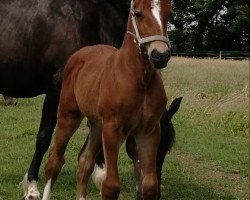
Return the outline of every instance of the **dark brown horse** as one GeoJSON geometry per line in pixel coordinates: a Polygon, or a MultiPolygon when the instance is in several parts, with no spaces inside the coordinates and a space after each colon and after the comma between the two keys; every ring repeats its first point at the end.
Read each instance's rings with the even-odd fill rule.
{"type": "Polygon", "coordinates": [[[132,0],[126,35],[120,49],[105,45],[98,45],[86,47],[81,49],[71,56],[65,67],[62,87],[57,116],[57,125],[54,143],[49,155],[48,161],[45,168],[46,183],[44,191],[43,200],[50,200],[51,189],[64,163],[64,154],[69,140],[79,126],[83,118],[87,116],[90,126],[90,133],[87,141],[79,154],[77,172],[77,200],[82,200],[86,198],[87,182],[94,168],[95,159],[103,146],[106,174],[101,186],[101,195],[103,200],[114,200],[118,199],[120,188],[117,165],[119,147],[129,135],[133,136],[137,147],[138,165],[140,166],[141,192],[143,200],[156,200],[158,196],[158,184],[156,160],[161,137],[160,126],[160,120],[165,109],[167,100],[160,74],[158,69],[166,67],[167,63],[170,58],[170,52],[168,40],[166,35],[168,18],[171,11],[171,4],[169,0],[132,0]]]}

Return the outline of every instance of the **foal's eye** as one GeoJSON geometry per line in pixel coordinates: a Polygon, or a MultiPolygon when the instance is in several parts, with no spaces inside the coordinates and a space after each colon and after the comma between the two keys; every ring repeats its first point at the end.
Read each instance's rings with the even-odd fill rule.
{"type": "Polygon", "coordinates": [[[143,18],[143,16],[141,12],[137,10],[135,10],[134,13],[137,18],[143,18]]]}

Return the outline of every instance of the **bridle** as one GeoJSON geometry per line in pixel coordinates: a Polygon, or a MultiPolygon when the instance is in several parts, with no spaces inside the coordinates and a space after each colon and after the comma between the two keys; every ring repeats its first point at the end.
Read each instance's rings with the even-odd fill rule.
{"type": "Polygon", "coordinates": [[[171,47],[170,42],[168,37],[161,35],[155,35],[142,38],[141,38],[136,21],[136,17],[134,8],[133,7],[133,0],[131,2],[131,6],[130,10],[131,14],[131,19],[133,27],[135,33],[133,33],[129,31],[126,32],[134,37],[134,41],[136,44],[139,50],[140,54],[145,53],[144,50],[145,50],[144,45],[146,43],[152,42],[155,41],[160,41],[164,42],[168,45],[169,49],[171,47]]]}

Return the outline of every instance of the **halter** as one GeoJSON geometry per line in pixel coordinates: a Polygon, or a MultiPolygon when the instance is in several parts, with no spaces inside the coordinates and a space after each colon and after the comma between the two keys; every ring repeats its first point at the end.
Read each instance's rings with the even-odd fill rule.
{"type": "Polygon", "coordinates": [[[144,45],[143,44],[155,41],[160,41],[164,42],[168,45],[169,49],[171,47],[170,43],[169,38],[162,35],[155,35],[142,38],[141,37],[138,28],[135,18],[135,12],[133,6],[133,0],[131,2],[131,6],[130,10],[131,14],[131,19],[134,31],[136,32],[134,33],[127,31],[127,33],[132,35],[134,38],[134,42],[136,43],[140,53],[142,53],[144,45]]]}

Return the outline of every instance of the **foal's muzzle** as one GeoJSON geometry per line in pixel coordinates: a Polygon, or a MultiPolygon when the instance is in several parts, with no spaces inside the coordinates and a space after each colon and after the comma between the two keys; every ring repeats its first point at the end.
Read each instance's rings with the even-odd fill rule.
{"type": "Polygon", "coordinates": [[[171,55],[170,50],[167,50],[164,52],[163,53],[158,51],[159,50],[154,49],[151,53],[149,57],[150,62],[151,62],[156,69],[166,68],[165,67],[167,66],[167,62],[169,61],[171,55]]]}

